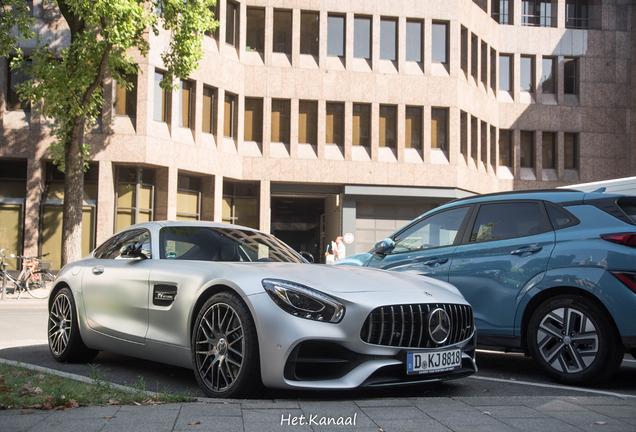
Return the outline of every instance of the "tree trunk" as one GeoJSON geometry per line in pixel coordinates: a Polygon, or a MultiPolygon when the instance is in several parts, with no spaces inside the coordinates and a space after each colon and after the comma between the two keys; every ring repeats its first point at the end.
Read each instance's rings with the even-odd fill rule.
{"type": "Polygon", "coordinates": [[[74,119],[71,134],[70,141],[65,147],[65,180],[63,210],[62,249],[61,265],[63,266],[71,262],[81,259],[82,255],[81,249],[84,173],[84,166],[83,143],[85,120],[79,116],[74,119]]]}

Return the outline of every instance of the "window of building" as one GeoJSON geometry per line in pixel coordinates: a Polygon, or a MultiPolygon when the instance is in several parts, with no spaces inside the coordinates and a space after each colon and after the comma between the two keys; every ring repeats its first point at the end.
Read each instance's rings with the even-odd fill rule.
{"type": "Polygon", "coordinates": [[[394,18],[386,18],[382,17],[380,23],[381,23],[380,32],[380,58],[386,60],[397,61],[398,29],[398,21],[394,18]]]}
{"type": "Polygon", "coordinates": [[[315,12],[301,11],[301,28],[300,53],[309,55],[318,56],[319,54],[319,13],[315,12]]]}
{"type": "Polygon", "coordinates": [[[564,94],[572,94],[574,95],[578,94],[578,59],[574,58],[565,58],[564,61],[564,94]]]}
{"type": "MultiPolygon", "coordinates": [[[[44,200],[42,210],[41,253],[48,254],[47,259],[53,262],[53,269],[61,269],[63,204],[64,196],[64,181],[65,175],[49,161],[46,165],[46,182],[44,200]]],[[[87,255],[95,246],[97,189],[98,179],[98,165],[90,164],[84,175],[84,195],[82,213],[81,256],[87,255]]]]}
{"type": "Polygon", "coordinates": [[[370,147],[371,109],[371,105],[367,104],[353,104],[353,136],[352,145],[370,147]]]}
{"type": "Polygon", "coordinates": [[[389,105],[380,105],[380,128],[379,147],[385,147],[396,148],[397,138],[397,107],[389,105]]]}
{"type": "Polygon", "coordinates": [[[468,51],[469,47],[468,34],[468,29],[461,25],[460,35],[461,49],[461,53],[460,66],[466,77],[468,77],[468,51]]]}
{"type": "MultiPolygon", "coordinates": [[[[7,254],[12,253],[16,255],[21,255],[22,251],[24,223],[24,209],[27,191],[27,160],[4,159],[0,159],[0,244],[2,248],[8,248],[7,254]]],[[[17,270],[18,260],[6,260],[9,270],[17,270]]]]}
{"type": "Polygon", "coordinates": [[[479,128],[478,124],[478,120],[475,116],[471,116],[471,157],[477,164],[479,161],[479,141],[478,143],[479,135],[478,128],[479,128]]]}
{"type": "Polygon", "coordinates": [[[222,220],[223,222],[259,229],[259,197],[260,191],[258,182],[237,182],[224,179],[223,184],[223,197],[222,220]]]}
{"type": "Polygon", "coordinates": [[[246,50],[251,51],[264,52],[265,24],[265,8],[247,7],[246,14],[246,19],[247,23],[246,30],[246,50]]]}
{"type": "Polygon", "coordinates": [[[508,0],[492,0],[491,7],[491,15],[494,20],[500,24],[505,25],[512,25],[512,9],[513,3],[508,0]]]}
{"type": "MultiPolygon", "coordinates": [[[[27,59],[21,68],[9,68],[9,73],[7,101],[7,108],[10,110],[16,110],[21,109],[26,110],[30,110],[30,104],[25,101],[21,101],[17,90],[19,85],[31,79],[29,72],[28,71],[32,64],[32,60],[27,59]]],[[[10,57],[7,62],[9,66],[15,57],[10,57]]]]}
{"type": "Polygon", "coordinates": [[[468,116],[466,112],[460,110],[460,152],[463,156],[465,161],[467,160],[468,152],[468,116]]]}
{"type": "Polygon", "coordinates": [[[556,140],[556,134],[552,132],[543,132],[542,137],[543,142],[542,145],[542,167],[545,169],[554,169],[556,166],[555,160],[556,140]]]}
{"type": "Polygon", "coordinates": [[[512,130],[499,129],[499,166],[503,166],[512,167],[512,130]]]}
{"type": "Polygon", "coordinates": [[[497,165],[497,131],[496,127],[492,126],[490,126],[490,163],[493,168],[497,165]]]}
{"type": "Polygon", "coordinates": [[[154,121],[167,123],[169,119],[171,92],[168,91],[160,86],[161,81],[165,78],[165,73],[159,71],[155,71],[154,88],[154,102],[153,117],[154,121]]]}
{"type": "Polygon", "coordinates": [[[512,91],[512,83],[513,78],[512,67],[513,63],[512,59],[512,55],[508,54],[499,54],[499,90],[508,92],[512,91]]]}
{"type": "Polygon", "coordinates": [[[487,88],[488,84],[488,44],[482,41],[481,46],[481,81],[483,85],[487,88]]]}
{"type": "Polygon", "coordinates": [[[423,52],[422,54],[423,26],[422,21],[411,20],[407,20],[406,25],[406,61],[422,62],[423,52]]]}
{"type": "Polygon", "coordinates": [[[588,0],[566,0],[566,28],[572,28],[585,29],[589,27],[588,22],[589,17],[588,0]]]}
{"type": "Polygon", "coordinates": [[[432,62],[445,64],[448,63],[448,23],[433,22],[432,27],[432,62]]]}
{"type": "Polygon", "coordinates": [[[231,45],[238,48],[239,38],[240,24],[239,19],[240,21],[240,5],[228,0],[226,6],[226,43],[231,45]]]}
{"type": "Polygon", "coordinates": [[[564,133],[564,169],[577,169],[578,167],[577,161],[578,155],[578,135],[573,133],[564,133]]]}
{"type": "Polygon", "coordinates": [[[179,119],[179,126],[182,127],[189,128],[191,125],[192,98],[193,88],[193,83],[190,81],[185,81],[181,80],[179,90],[180,94],[179,103],[180,104],[179,109],[180,114],[179,119]]]}
{"type": "MultiPolygon", "coordinates": [[[[219,1],[217,0],[214,6],[210,6],[209,8],[213,13],[213,17],[216,22],[220,19],[219,14],[219,1]]],[[[207,36],[212,37],[218,41],[219,36],[218,25],[214,31],[206,31],[203,33],[207,36]]]]}
{"type": "Polygon", "coordinates": [[[272,99],[272,108],[271,139],[272,142],[290,143],[290,100],[272,99]]]}
{"type": "Polygon", "coordinates": [[[344,144],[344,103],[326,103],[326,143],[342,145],[344,144]]]}
{"type": "Polygon", "coordinates": [[[556,79],[555,81],[556,73],[556,59],[549,57],[544,57],[542,60],[542,75],[541,79],[542,91],[544,93],[556,93],[556,79]]]}
{"type": "Polygon", "coordinates": [[[125,115],[133,117],[136,116],[137,88],[137,74],[123,74],[124,82],[117,82],[115,90],[115,115],[125,115]]]}
{"type": "Polygon", "coordinates": [[[202,115],[202,132],[214,134],[216,131],[216,111],[217,89],[209,86],[203,86],[202,115]]]}
{"type": "Polygon", "coordinates": [[[341,15],[333,15],[329,14],[328,19],[327,52],[328,56],[333,56],[344,57],[345,43],[345,16],[341,15]]]}
{"type": "Polygon", "coordinates": [[[262,142],[263,120],[263,98],[245,98],[244,132],[244,141],[251,141],[262,142]]]}
{"type": "Polygon", "coordinates": [[[475,34],[471,34],[471,75],[476,83],[478,80],[479,56],[479,38],[475,34]]]}
{"type": "Polygon", "coordinates": [[[521,161],[520,166],[523,168],[534,168],[534,132],[530,131],[521,131],[520,141],[520,155],[521,161]]]}
{"type": "Polygon", "coordinates": [[[410,107],[406,106],[405,121],[405,147],[410,148],[421,149],[422,147],[422,107],[410,107]]]}
{"type": "Polygon", "coordinates": [[[177,196],[177,211],[176,220],[201,220],[201,179],[198,177],[188,176],[180,174],[178,175],[177,196]]]}
{"type": "Polygon", "coordinates": [[[520,87],[521,91],[534,92],[534,56],[520,56],[520,87]]]}
{"type": "Polygon", "coordinates": [[[317,125],[318,103],[315,101],[305,101],[301,100],[299,103],[299,120],[298,143],[306,143],[316,145],[317,143],[317,125]]]}
{"type": "Polygon", "coordinates": [[[237,109],[236,104],[236,95],[231,94],[226,92],[224,102],[224,124],[223,130],[224,136],[228,137],[233,138],[235,134],[235,110],[237,109]]]}
{"type": "Polygon", "coordinates": [[[497,86],[497,53],[495,49],[491,48],[490,51],[490,85],[493,92],[496,92],[497,86]]]}
{"type": "Polygon", "coordinates": [[[274,12],[273,46],[273,52],[278,52],[291,55],[292,45],[292,10],[279,10],[275,9],[274,12]]]}
{"type": "Polygon", "coordinates": [[[117,168],[116,211],[116,223],[115,230],[118,231],[134,224],[153,220],[154,204],[154,191],[155,173],[154,169],[149,169],[137,167],[127,167],[121,166],[117,168]]]}
{"type": "Polygon", "coordinates": [[[488,137],[488,126],[486,122],[482,121],[481,124],[481,132],[480,141],[481,147],[480,145],[481,159],[485,166],[488,162],[488,147],[487,143],[488,137]]]}
{"type": "Polygon", "coordinates": [[[371,17],[355,16],[354,21],[354,57],[358,58],[369,59],[371,58],[371,17]]]}
{"type": "Polygon", "coordinates": [[[444,108],[431,108],[431,147],[440,149],[446,151],[448,148],[448,109],[444,108]]]}
{"type": "Polygon", "coordinates": [[[533,26],[552,27],[554,22],[555,25],[557,21],[552,19],[552,7],[551,0],[546,1],[536,0],[522,0],[521,4],[522,8],[522,25],[527,26],[533,26]]]}

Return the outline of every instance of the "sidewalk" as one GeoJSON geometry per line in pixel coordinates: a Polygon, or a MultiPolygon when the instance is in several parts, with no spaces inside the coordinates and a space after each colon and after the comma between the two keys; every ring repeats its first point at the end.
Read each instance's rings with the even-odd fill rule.
{"type": "Polygon", "coordinates": [[[487,431],[491,432],[521,430],[526,431],[636,431],[636,399],[625,400],[609,397],[470,397],[466,398],[434,398],[376,399],[338,402],[277,400],[253,401],[228,400],[222,401],[209,399],[194,403],[143,406],[104,406],[81,408],[64,411],[10,410],[0,411],[0,431],[148,431],[155,432],[188,430],[259,431],[291,430],[296,431],[427,431],[487,431]]]}

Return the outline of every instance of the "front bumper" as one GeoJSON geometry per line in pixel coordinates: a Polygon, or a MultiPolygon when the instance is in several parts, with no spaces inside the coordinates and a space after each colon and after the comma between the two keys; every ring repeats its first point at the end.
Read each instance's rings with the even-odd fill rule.
{"type": "Polygon", "coordinates": [[[312,321],[292,316],[279,308],[265,293],[250,296],[248,304],[252,307],[258,333],[261,373],[264,385],[271,388],[296,389],[351,389],[361,387],[397,386],[456,379],[473,374],[478,370],[475,361],[476,336],[474,332],[458,343],[440,348],[409,348],[375,345],[364,342],[360,337],[361,329],[366,318],[373,309],[381,305],[413,302],[403,294],[393,292],[388,299],[386,293],[364,293],[349,301],[345,301],[346,311],[344,319],[338,324],[312,321]],[[408,375],[406,371],[406,352],[429,353],[458,348],[462,351],[461,365],[453,370],[426,374],[408,375]]]}

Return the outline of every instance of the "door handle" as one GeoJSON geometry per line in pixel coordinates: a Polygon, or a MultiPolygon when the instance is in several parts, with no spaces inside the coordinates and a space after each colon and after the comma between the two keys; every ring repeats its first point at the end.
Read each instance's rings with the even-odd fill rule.
{"type": "Polygon", "coordinates": [[[446,258],[442,258],[440,259],[436,258],[425,262],[423,264],[427,266],[438,266],[447,262],[448,262],[448,259],[446,258]]]}
{"type": "Polygon", "coordinates": [[[96,275],[100,275],[104,272],[104,268],[101,266],[97,266],[92,269],[92,273],[96,275]]]}
{"type": "Polygon", "coordinates": [[[542,250],[542,246],[533,246],[535,247],[529,246],[525,246],[511,252],[510,254],[513,255],[522,255],[528,253],[528,254],[532,254],[538,252],[542,250]]]}

